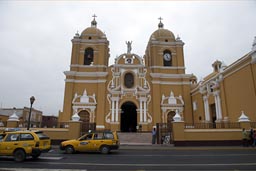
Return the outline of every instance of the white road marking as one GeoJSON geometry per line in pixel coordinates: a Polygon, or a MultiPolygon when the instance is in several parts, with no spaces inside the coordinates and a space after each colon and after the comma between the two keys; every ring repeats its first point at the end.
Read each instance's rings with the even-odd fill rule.
{"type": "Polygon", "coordinates": [[[65,163],[51,162],[47,162],[48,164],[57,165],[72,165],[97,166],[129,166],[146,167],[157,167],[161,166],[165,167],[178,166],[213,166],[256,166],[256,163],[214,163],[210,164],[202,163],[190,163],[172,164],[166,163],[165,165],[164,163],[162,164],[157,163],[153,164],[147,164],[129,163],[122,163],[118,164],[110,163],[74,163],[76,162],[70,163],[65,163]]]}
{"type": "Polygon", "coordinates": [[[17,171],[15,170],[22,171],[88,171],[86,170],[82,169],[84,170],[78,169],[42,169],[28,168],[0,168],[0,171],[2,170],[3,171],[15,171],[13,170],[17,171]]]}
{"type": "Polygon", "coordinates": [[[39,157],[39,159],[44,159],[55,160],[59,160],[63,158],[64,157],[39,157]]]}

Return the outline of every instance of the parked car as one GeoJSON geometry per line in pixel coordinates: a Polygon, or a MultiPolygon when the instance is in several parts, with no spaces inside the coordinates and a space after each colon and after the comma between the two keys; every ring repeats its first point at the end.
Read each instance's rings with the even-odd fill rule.
{"type": "Polygon", "coordinates": [[[65,150],[65,152],[69,154],[77,152],[81,152],[96,151],[100,152],[104,154],[108,154],[111,150],[116,150],[118,149],[120,144],[119,141],[118,136],[116,132],[106,131],[102,132],[92,132],[84,135],[77,139],[69,140],[61,142],[60,147],[61,150],[65,150]]]}
{"type": "Polygon", "coordinates": [[[13,156],[15,161],[16,161],[20,162],[25,160],[27,156],[31,156],[35,159],[39,157],[40,156],[42,152],[48,152],[51,148],[51,141],[49,137],[45,135],[42,131],[13,131],[9,132],[7,131],[0,133],[0,156],[13,156]]]}

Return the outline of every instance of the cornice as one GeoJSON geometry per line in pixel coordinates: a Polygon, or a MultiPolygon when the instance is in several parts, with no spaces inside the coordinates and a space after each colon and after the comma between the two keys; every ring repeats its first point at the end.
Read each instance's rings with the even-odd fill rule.
{"type": "Polygon", "coordinates": [[[152,84],[156,84],[167,85],[192,85],[190,84],[192,83],[188,82],[183,81],[185,82],[180,82],[166,81],[152,81],[152,84]]]}
{"type": "Polygon", "coordinates": [[[73,68],[71,67],[85,68],[107,68],[107,66],[105,65],[83,65],[75,64],[71,64],[70,67],[73,68]]]}
{"type": "Polygon", "coordinates": [[[108,74],[108,72],[84,72],[68,71],[64,71],[64,74],[67,76],[71,76],[86,77],[106,77],[108,74]]]}
{"type": "Polygon", "coordinates": [[[171,70],[183,69],[187,69],[185,67],[179,66],[167,66],[169,67],[163,66],[151,66],[150,69],[158,69],[171,70]]]}
{"type": "Polygon", "coordinates": [[[65,79],[65,82],[70,83],[105,83],[108,81],[106,80],[81,80],[69,79],[65,79]]]}
{"type": "Polygon", "coordinates": [[[90,39],[92,40],[84,39],[72,39],[72,41],[71,39],[72,43],[85,43],[98,44],[96,45],[101,44],[109,44],[109,41],[106,39],[95,39],[97,40],[90,39]]]}
{"type": "Polygon", "coordinates": [[[153,78],[189,78],[193,76],[192,74],[171,74],[157,73],[150,73],[150,76],[153,78]]]}
{"type": "Polygon", "coordinates": [[[176,46],[183,46],[185,43],[181,41],[171,42],[166,42],[154,40],[150,40],[151,45],[159,45],[164,46],[162,45],[176,46]]]}

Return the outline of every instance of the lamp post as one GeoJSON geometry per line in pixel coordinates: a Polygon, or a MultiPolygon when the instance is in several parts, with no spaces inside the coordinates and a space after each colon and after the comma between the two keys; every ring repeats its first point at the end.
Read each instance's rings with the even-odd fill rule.
{"type": "Polygon", "coordinates": [[[35,98],[36,97],[32,96],[30,98],[30,105],[31,103],[30,108],[28,121],[27,130],[31,129],[30,128],[30,122],[31,114],[32,106],[35,100],[35,98]]]}

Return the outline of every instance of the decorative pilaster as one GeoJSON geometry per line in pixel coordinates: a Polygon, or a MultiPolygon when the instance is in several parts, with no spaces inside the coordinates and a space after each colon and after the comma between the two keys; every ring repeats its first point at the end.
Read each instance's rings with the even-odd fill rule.
{"type": "Polygon", "coordinates": [[[216,120],[218,121],[221,121],[222,120],[222,116],[221,105],[220,100],[219,91],[216,91],[212,94],[214,94],[215,101],[216,111],[216,118],[217,116],[216,120]]]}
{"type": "Polygon", "coordinates": [[[144,101],[144,110],[143,108],[144,114],[144,121],[146,124],[147,120],[147,114],[146,113],[147,109],[146,105],[146,101],[144,101]]]}
{"type": "Polygon", "coordinates": [[[118,104],[119,100],[120,99],[116,99],[115,103],[116,101],[115,106],[116,104],[115,109],[115,122],[119,122],[119,116],[118,118],[119,114],[118,116],[119,112],[118,113],[119,109],[118,111],[119,102],[118,104]]]}
{"type": "Polygon", "coordinates": [[[205,121],[209,122],[210,120],[210,115],[209,108],[208,97],[206,94],[204,97],[203,95],[204,105],[205,117],[205,121]]]}
{"type": "Polygon", "coordinates": [[[140,99],[140,123],[144,122],[143,121],[142,108],[142,99],[140,99]]]}

